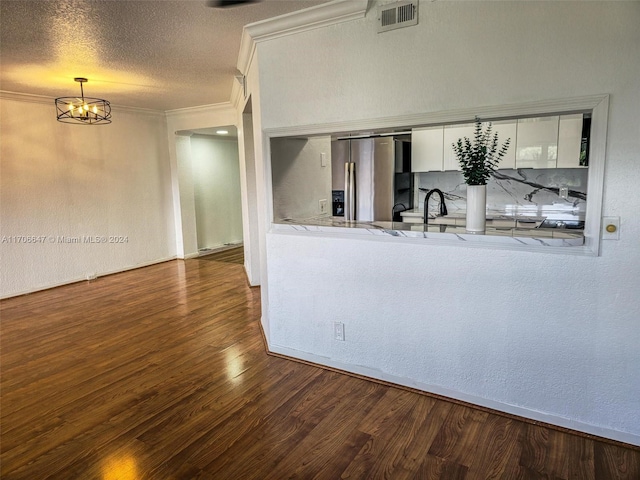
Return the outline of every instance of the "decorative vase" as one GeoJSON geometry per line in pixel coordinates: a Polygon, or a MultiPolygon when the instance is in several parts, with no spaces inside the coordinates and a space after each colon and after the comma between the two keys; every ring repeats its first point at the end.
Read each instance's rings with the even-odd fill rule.
{"type": "Polygon", "coordinates": [[[484,233],[486,226],[486,185],[467,185],[466,225],[466,231],[470,233],[484,233]]]}

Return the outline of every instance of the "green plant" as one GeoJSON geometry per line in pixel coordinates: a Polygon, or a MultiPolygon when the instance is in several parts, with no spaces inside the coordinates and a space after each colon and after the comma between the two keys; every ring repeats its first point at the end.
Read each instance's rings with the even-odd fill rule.
{"type": "Polygon", "coordinates": [[[486,185],[487,181],[497,167],[500,160],[505,154],[510,143],[510,137],[505,141],[502,147],[498,148],[498,133],[492,133],[492,125],[490,122],[484,131],[480,119],[476,116],[475,121],[474,142],[466,137],[458,139],[459,140],[451,145],[461,167],[464,178],[467,185],[486,185]]]}

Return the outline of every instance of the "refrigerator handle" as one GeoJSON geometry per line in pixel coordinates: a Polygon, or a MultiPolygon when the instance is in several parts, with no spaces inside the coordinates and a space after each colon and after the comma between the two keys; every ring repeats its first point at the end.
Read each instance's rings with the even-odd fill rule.
{"type": "Polygon", "coordinates": [[[349,221],[349,189],[348,191],[349,183],[349,163],[345,161],[344,166],[344,219],[349,221]]]}
{"type": "Polygon", "coordinates": [[[350,207],[351,203],[350,200],[350,175],[349,170],[350,162],[345,162],[344,165],[345,169],[344,176],[344,216],[346,221],[351,220],[350,215],[350,207]]]}
{"type": "Polygon", "coordinates": [[[345,214],[345,220],[351,221],[355,220],[355,163],[351,162],[347,162],[345,165],[345,202],[344,206],[345,214]]]}
{"type": "Polygon", "coordinates": [[[349,168],[349,180],[350,184],[349,193],[350,198],[349,202],[350,214],[350,220],[353,221],[355,220],[355,163],[350,161],[349,168]]]}

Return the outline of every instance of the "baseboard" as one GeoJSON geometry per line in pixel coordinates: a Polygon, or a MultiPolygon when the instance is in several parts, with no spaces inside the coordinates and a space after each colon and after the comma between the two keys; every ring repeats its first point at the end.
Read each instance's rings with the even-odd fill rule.
{"type": "MultiPolygon", "coordinates": [[[[0,296],[0,299],[5,299],[33,293],[63,286],[84,281],[88,282],[87,278],[75,278],[67,281],[51,284],[23,291],[0,296]]],[[[166,262],[167,261],[176,260],[176,256],[167,257],[123,268],[97,273],[95,278],[93,278],[89,281],[94,281],[97,278],[140,268],[166,262]]]]}
{"type": "Polygon", "coordinates": [[[204,250],[199,250],[198,255],[200,257],[222,252],[228,250],[243,247],[243,242],[228,244],[222,244],[211,247],[204,250]]]}
{"type": "Polygon", "coordinates": [[[562,417],[499,402],[432,385],[426,384],[386,373],[380,370],[358,365],[348,364],[325,357],[277,345],[269,344],[263,331],[263,338],[268,353],[326,368],[370,380],[376,381],[393,386],[397,386],[468,406],[489,411],[496,414],[514,417],[519,420],[537,424],[543,424],[547,427],[583,436],[594,437],[598,440],[613,443],[621,443],[626,448],[640,449],[640,436],[628,433],[583,423],[562,417]]]}

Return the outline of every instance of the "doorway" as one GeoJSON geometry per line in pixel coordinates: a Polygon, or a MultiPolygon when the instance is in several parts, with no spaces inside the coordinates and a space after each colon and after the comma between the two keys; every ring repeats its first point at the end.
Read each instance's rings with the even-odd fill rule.
{"type": "Polygon", "coordinates": [[[196,129],[186,132],[176,132],[180,135],[188,137],[189,173],[185,183],[190,183],[192,194],[194,238],[199,256],[242,245],[243,236],[239,160],[237,130],[233,125],[211,128],[196,129]]]}
{"type": "Polygon", "coordinates": [[[192,165],[198,253],[204,254],[232,246],[239,246],[242,242],[242,218],[238,146],[236,130],[232,125],[218,128],[195,131],[191,137],[192,151],[192,165]]]}

